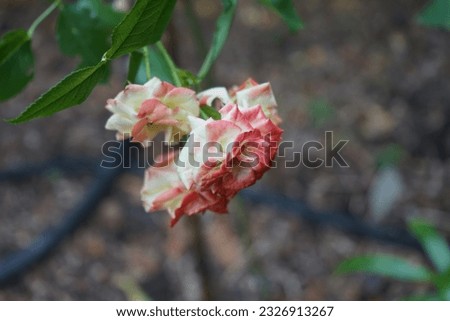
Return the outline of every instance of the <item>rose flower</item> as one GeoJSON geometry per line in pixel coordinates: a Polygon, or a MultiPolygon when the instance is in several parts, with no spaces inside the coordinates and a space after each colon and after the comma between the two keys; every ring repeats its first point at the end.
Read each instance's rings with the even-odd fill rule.
{"type": "Polygon", "coordinates": [[[190,89],[181,87],[176,87],[155,77],[143,85],[137,85],[133,84],[129,85],[113,99],[108,99],[106,108],[113,113],[106,123],[106,129],[117,131],[117,138],[121,139],[130,137],[135,141],[146,143],[153,139],[159,132],[165,132],[165,142],[179,141],[182,136],[189,133],[191,129],[188,116],[199,116],[199,104],[194,91],[190,89]]]}
{"type": "Polygon", "coordinates": [[[142,190],[142,198],[146,210],[151,211],[163,209],[167,209],[172,217],[172,226],[184,215],[192,215],[208,210],[220,213],[226,213],[228,201],[242,189],[254,184],[271,166],[281,139],[282,130],[267,117],[260,105],[241,109],[235,104],[230,103],[226,105],[219,111],[223,119],[217,120],[210,119],[204,120],[193,117],[189,118],[193,129],[186,144],[182,149],[176,162],[174,153],[170,154],[169,159],[161,166],[149,168],[146,173],[144,186],[142,190]]]}

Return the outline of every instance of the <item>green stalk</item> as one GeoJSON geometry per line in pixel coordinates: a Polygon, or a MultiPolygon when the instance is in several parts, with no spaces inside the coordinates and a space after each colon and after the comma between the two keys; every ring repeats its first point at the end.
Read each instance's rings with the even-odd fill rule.
{"type": "Polygon", "coordinates": [[[149,58],[149,54],[148,47],[146,46],[144,47],[143,48],[143,53],[145,68],[147,80],[149,80],[151,77],[151,71],[149,58]]]}
{"type": "Polygon", "coordinates": [[[60,0],[56,0],[39,16],[37,18],[32,24],[29,29],[28,32],[29,37],[31,38],[33,35],[37,27],[60,5],[60,0]]]}
{"type": "Polygon", "coordinates": [[[216,29],[214,33],[211,45],[208,53],[197,75],[200,81],[203,81],[210,71],[221,52],[228,36],[234,17],[236,10],[237,0],[222,0],[223,7],[223,12],[219,17],[216,24],[216,29]]]}

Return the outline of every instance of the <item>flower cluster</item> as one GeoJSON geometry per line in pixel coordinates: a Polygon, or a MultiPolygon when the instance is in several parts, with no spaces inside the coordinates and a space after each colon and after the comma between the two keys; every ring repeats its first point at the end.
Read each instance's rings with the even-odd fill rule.
{"type": "Polygon", "coordinates": [[[271,166],[281,140],[282,131],[278,126],[281,120],[277,113],[276,102],[269,83],[259,84],[250,79],[238,87],[227,90],[221,87],[210,89],[197,94],[190,89],[174,86],[153,77],[148,83],[142,86],[130,85],[114,99],[108,100],[106,108],[113,113],[106,125],[107,129],[117,130],[119,138],[129,138],[143,143],[151,141],[160,131],[165,133],[166,142],[172,143],[180,140],[182,136],[189,137],[180,151],[172,151],[163,155],[146,171],[144,185],[141,192],[143,204],[147,211],[167,210],[172,218],[171,227],[184,215],[192,215],[209,210],[219,213],[227,213],[227,203],[242,189],[254,184],[271,166]],[[211,108],[215,106],[218,110],[219,117],[205,119],[200,117],[202,108],[211,108]]]}

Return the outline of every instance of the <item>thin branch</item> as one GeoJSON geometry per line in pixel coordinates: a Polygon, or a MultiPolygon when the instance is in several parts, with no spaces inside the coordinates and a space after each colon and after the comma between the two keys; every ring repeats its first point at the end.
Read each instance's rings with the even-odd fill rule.
{"type": "Polygon", "coordinates": [[[56,0],[33,22],[28,31],[28,34],[30,38],[31,38],[35,31],[38,26],[60,5],[60,0],[56,0]]]}

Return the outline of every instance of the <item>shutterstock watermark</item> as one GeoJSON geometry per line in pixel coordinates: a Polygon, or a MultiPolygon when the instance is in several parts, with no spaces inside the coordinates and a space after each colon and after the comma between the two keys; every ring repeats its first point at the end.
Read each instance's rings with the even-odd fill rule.
{"type": "Polygon", "coordinates": [[[126,145],[119,141],[107,141],[102,146],[102,153],[104,158],[99,166],[105,168],[130,167],[146,168],[150,166],[163,166],[165,161],[157,156],[162,153],[177,153],[181,156],[176,159],[175,164],[180,167],[199,167],[205,164],[212,167],[219,163],[225,162],[229,159],[233,159],[232,163],[225,165],[232,167],[238,166],[243,167],[267,166],[271,168],[281,167],[286,168],[296,168],[302,166],[313,169],[323,167],[335,167],[348,168],[349,164],[341,153],[349,140],[335,140],[333,131],[325,131],[323,142],[314,140],[305,142],[300,146],[294,141],[282,141],[278,146],[268,136],[256,141],[249,139],[234,141],[225,145],[221,142],[211,141],[206,142],[191,135],[187,141],[175,144],[162,141],[158,143],[153,142],[144,148],[144,153],[140,144],[126,145]],[[276,154],[276,159],[272,156],[276,154]]]}
{"type": "Polygon", "coordinates": [[[308,168],[331,167],[336,166],[344,168],[350,167],[341,154],[342,149],[350,140],[339,140],[335,143],[333,131],[326,131],[324,135],[325,138],[323,143],[319,141],[308,141],[302,144],[301,151],[294,151],[289,159],[286,152],[290,150],[296,150],[296,143],[292,141],[282,141],[279,147],[278,158],[279,159],[283,160],[283,165],[287,168],[295,168],[301,166],[308,168]]]}

